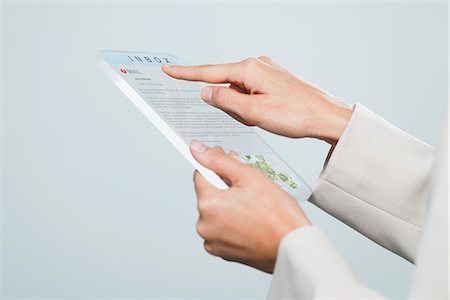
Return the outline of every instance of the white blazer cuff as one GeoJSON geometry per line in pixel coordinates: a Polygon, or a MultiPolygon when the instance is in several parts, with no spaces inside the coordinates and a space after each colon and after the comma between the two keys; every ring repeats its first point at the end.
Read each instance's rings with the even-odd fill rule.
{"type": "Polygon", "coordinates": [[[422,232],[426,217],[427,186],[434,157],[434,151],[431,147],[402,131],[360,104],[357,104],[350,120],[339,141],[333,150],[320,176],[315,185],[313,193],[309,200],[324,210],[383,246],[411,261],[414,260],[417,248],[422,232]]]}
{"type": "Polygon", "coordinates": [[[281,241],[278,251],[276,264],[270,288],[268,295],[268,299],[319,299],[330,298],[334,299],[339,298],[376,299],[383,298],[379,294],[365,287],[358,282],[349,266],[324,233],[318,228],[314,226],[306,226],[288,233],[281,241]]]}

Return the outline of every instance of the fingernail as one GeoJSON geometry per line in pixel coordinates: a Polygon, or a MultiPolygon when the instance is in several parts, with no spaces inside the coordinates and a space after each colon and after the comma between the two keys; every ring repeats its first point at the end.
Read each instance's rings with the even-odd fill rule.
{"type": "Polygon", "coordinates": [[[210,103],[208,102],[212,102],[211,101],[213,90],[213,88],[211,87],[207,87],[203,88],[203,89],[201,93],[201,96],[204,101],[210,103]]]}
{"type": "Polygon", "coordinates": [[[173,66],[169,64],[164,64],[163,63],[162,68],[167,69],[171,68],[173,66]]]}
{"type": "Polygon", "coordinates": [[[192,141],[190,145],[191,149],[200,154],[204,152],[208,147],[202,143],[198,141],[194,140],[195,141],[192,141]]]}

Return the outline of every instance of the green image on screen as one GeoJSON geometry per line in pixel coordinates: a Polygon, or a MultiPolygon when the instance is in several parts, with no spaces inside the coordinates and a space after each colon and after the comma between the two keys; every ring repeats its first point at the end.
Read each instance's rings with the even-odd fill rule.
{"type": "Polygon", "coordinates": [[[298,188],[298,185],[290,176],[280,172],[276,172],[269,164],[266,160],[264,156],[259,154],[255,155],[244,155],[240,157],[244,162],[257,168],[264,172],[269,178],[276,182],[282,182],[294,189],[298,188]]]}

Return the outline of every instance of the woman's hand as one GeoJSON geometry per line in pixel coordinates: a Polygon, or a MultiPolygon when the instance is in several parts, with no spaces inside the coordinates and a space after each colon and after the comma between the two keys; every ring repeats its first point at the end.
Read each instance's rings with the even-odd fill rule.
{"type": "Polygon", "coordinates": [[[238,63],[196,66],[181,66],[163,65],[162,70],[174,78],[212,83],[229,83],[230,87],[216,86],[205,87],[202,91],[202,98],[208,103],[226,112],[236,119],[247,125],[256,126],[280,135],[297,138],[304,137],[312,137],[321,139],[333,144],[337,142],[346,126],[352,114],[352,107],[338,100],[331,95],[303,81],[282,68],[266,57],[250,58],[238,63]]]}
{"type": "Polygon", "coordinates": [[[281,240],[287,233],[299,227],[310,224],[297,202],[288,194],[271,181],[258,169],[240,162],[235,157],[225,154],[220,147],[209,148],[198,142],[192,142],[191,147],[192,155],[204,166],[214,171],[231,185],[228,190],[221,190],[214,187],[205,180],[199,173],[195,172],[194,179],[198,202],[199,218],[197,225],[197,230],[200,236],[205,240],[204,245],[206,251],[212,255],[219,256],[227,260],[234,261],[249,265],[266,272],[273,273],[278,247],[281,240]]]}

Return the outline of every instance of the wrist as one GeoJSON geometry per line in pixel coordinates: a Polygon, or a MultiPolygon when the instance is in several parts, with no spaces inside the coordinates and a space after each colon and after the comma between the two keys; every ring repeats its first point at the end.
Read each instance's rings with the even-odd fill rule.
{"type": "MultiPolygon", "coordinates": [[[[276,261],[276,258],[278,254],[278,250],[282,240],[291,232],[303,227],[312,225],[303,212],[293,213],[298,215],[294,218],[292,218],[286,222],[286,218],[284,218],[277,223],[276,229],[274,233],[268,240],[271,245],[270,248],[271,249],[269,257],[270,259],[266,259],[267,264],[260,269],[268,273],[273,273],[276,261]]],[[[287,216],[288,218],[292,214],[288,214],[287,216]]]]}
{"type": "Polygon", "coordinates": [[[349,105],[345,103],[327,103],[329,104],[327,108],[321,111],[318,115],[320,116],[317,121],[317,125],[312,137],[317,138],[323,140],[332,145],[335,145],[341,137],[352,115],[353,111],[353,106],[349,105]]]}
{"type": "Polygon", "coordinates": [[[311,225],[311,223],[302,210],[294,210],[289,212],[290,213],[285,215],[284,219],[277,222],[278,228],[277,233],[273,240],[275,240],[278,248],[278,245],[285,236],[292,231],[305,226],[311,225]]]}

